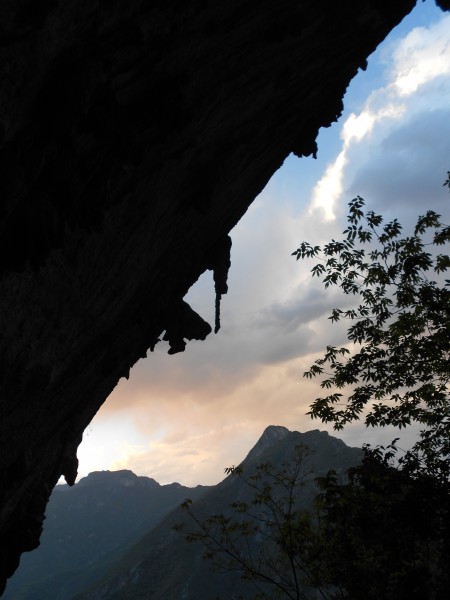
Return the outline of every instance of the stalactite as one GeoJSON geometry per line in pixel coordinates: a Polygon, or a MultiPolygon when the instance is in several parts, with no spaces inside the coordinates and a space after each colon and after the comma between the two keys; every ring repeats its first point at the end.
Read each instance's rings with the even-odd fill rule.
{"type": "Polygon", "coordinates": [[[213,269],[213,274],[215,286],[215,292],[216,296],[215,301],[215,324],[214,333],[216,334],[219,330],[221,326],[220,317],[221,298],[223,294],[226,294],[228,290],[227,280],[229,271],[231,264],[231,258],[230,258],[232,242],[231,238],[227,235],[217,246],[217,252],[213,269]]]}

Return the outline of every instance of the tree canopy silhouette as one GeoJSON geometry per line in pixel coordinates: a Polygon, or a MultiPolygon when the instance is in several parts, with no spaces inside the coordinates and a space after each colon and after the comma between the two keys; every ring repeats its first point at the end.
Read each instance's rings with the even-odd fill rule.
{"type": "MultiPolygon", "coordinates": [[[[450,368],[450,279],[445,278],[450,266],[450,257],[445,251],[450,240],[450,227],[442,223],[438,214],[431,210],[419,217],[411,235],[403,236],[403,229],[397,219],[384,223],[382,216],[370,211],[364,212],[364,200],[358,196],[349,203],[348,226],[341,241],[332,240],[322,248],[303,241],[293,254],[299,259],[316,258],[321,259],[312,269],[313,276],[321,277],[326,288],[337,285],[346,295],[355,297],[355,306],[348,309],[333,309],[330,318],[333,323],[345,319],[351,322],[346,334],[351,345],[327,346],[325,354],[314,363],[304,375],[307,379],[322,376],[321,387],[329,393],[313,401],[309,414],[326,422],[332,422],[336,431],[359,418],[368,426],[391,425],[402,428],[417,422],[421,427],[419,438],[412,449],[402,458],[403,465],[412,470],[424,469],[438,477],[447,479],[449,475],[450,437],[450,394],[449,390],[450,368]]],[[[450,172],[445,185],[450,187],[450,172]]]]}

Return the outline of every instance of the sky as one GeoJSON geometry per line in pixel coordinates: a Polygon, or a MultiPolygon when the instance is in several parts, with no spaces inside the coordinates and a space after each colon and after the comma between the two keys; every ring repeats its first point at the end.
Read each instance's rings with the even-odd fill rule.
{"type": "MultiPolygon", "coordinates": [[[[436,210],[450,224],[450,195],[443,185],[450,163],[450,14],[441,12],[431,0],[420,3],[369,58],[367,71],[361,71],[351,83],[344,99],[344,112],[338,122],[319,133],[317,159],[289,156],[231,233],[233,242],[228,294],[222,298],[221,331],[202,342],[189,342],[185,352],[169,357],[164,341],[132,368],[129,380],[122,379],[85,432],[79,451],[79,478],[95,470],[129,469],[165,484],[176,481],[184,485],[215,484],[224,478],[224,468],[241,462],[268,425],[282,425],[296,431],[326,430],[352,445],[388,443],[398,434],[394,429],[367,429],[359,422],[335,434],[330,426],[306,416],[310,404],[321,392],[318,380],[308,381],[301,376],[328,345],[345,343],[345,330],[327,320],[332,309],[348,301],[336,290],[325,290],[319,281],[311,278],[310,269],[314,263],[298,262],[291,255],[301,241],[322,244],[343,233],[348,202],[358,194],[366,200],[367,208],[383,214],[386,219],[398,218],[405,228],[428,209],[436,210]]],[[[207,273],[192,287],[185,300],[204,318],[214,324],[214,287],[211,271],[207,273]]],[[[402,431],[400,446],[407,447],[414,439],[415,431],[402,431]]]]}

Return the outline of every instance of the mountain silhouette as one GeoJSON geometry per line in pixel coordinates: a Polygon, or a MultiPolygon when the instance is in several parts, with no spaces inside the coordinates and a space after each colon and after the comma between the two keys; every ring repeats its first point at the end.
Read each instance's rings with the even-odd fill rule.
{"type": "Polygon", "coordinates": [[[177,483],[162,485],[149,477],[140,477],[128,470],[94,472],[82,479],[72,488],[66,485],[59,485],[54,489],[47,508],[41,544],[35,551],[22,555],[19,569],[8,583],[3,599],[8,600],[67,600],[103,575],[112,563],[116,562],[146,531],[150,530],[166,515],[188,496],[198,498],[208,487],[187,488],[177,483]]]}
{"type": "MultiPolygon", "coordinates": [[[[250,582],[241,580],[238,573],[211,571],[209,565],[203,558],[203,550],[200,544],[188,544],[176,527],[183,523],[188,530],[194,524],[180,507],[169,514],[140,540],[119,562],[112,566],[108,573],[86,592],[76,596],[76,600],[163,600],[179,598],[186,600],[210,600],[214,598],[253,598],[255,591],[250,582]]],[[[277,469],[295,459],[299,445],[310,449],[302,464],[307,481],[298,500],[299,508],[309,509],[318,490],[313,479],[326,474],[331,469],[344,478],[347,469],[359,463],[363,452],[357,448],[350,448],[342,441],[318,430],[302,433],[290,431],[283,427],[269,426],[241,464],[245,474],[251,475],[258,464],[270,462],[277,469]]],[[[231,502],[250,502],[254,492],[238,477],[230,475],[217,485],[212,487],[191,505],[199,519],[204,520],[214,514],[227,514],[231,502]]]]}
{"type": "MultiPolygon", "coordinates": [[[[188,545],[182,534],[174,529],[177,524],[193,525],[179,506],[189,497],[196,515],[203,520],[214,514],[227,514],[231,502],[250,502],[252,492],[239,477],[229,475],[216,486],[187,488],[177,483],[162,486],[152,478],[138,476],[127,469],[115,472],[105,471],[91,473],[72,488],[66,485],[56,486],[49,503],[41,545],[35,552],[23,555],[19,569],[8,585],[3,598],[7,600],[137,600],[168,600],[179,598],[186,600],[210,600],[219,594],[225,598],[241,597],[248,598],[254,594],[253,588],[234,574],[211,571],[202,557],[202,548],[198,545],[188,545]]],[[[343,441],[318,430],[301,433],[279,426],[268,426],[240,465],[246,474],[251,475],[258,464],[270,462],[277,469],[293,460],[300,445],[310,449],[301,466],[308,478],[299,499],[299,506],[308,510],[317,492],[314,479],[332,469],[343,478],[348,468],[357,464],[362,458],[362,450],[348,447],[343,441]]]]}

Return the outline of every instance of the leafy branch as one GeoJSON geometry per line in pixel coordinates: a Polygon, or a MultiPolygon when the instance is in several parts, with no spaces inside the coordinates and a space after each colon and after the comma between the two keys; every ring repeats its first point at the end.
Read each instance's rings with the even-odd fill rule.
{"type": "Polygon", "coordinates": [[[304,458],[308,452],[305,447],[299,446],[293,461],[277,469],[269,462],[258,464],[250,475],[246,474],[241,466],[224,469],[227,474],[240,479],[247,491],[251,493],[251,500],[231,503],[229,513],[212,515],[203,521],[194,511],[190,499],[181,506],[196,526],[194,531],[186,531],[183,524],[177,528],[183,531],[188,542],[203,543],[205,556],[217,570],[228,572],[239,571],[243,579],[249,580],[258,587],[257,599],[267,599],[282,596],[294,600],[308,600],[312,588],[325,600],[344,596],[330,595],[320,584],[316,557],[313,561],[313,533],[315,526],[312,514],[298,508],[298,494],[310,477],[310,473],[305,473],[303,466],[304,458]],[[268,585],[271,591],[267,593],[268,585]]]}
{"type": "MultiPolygon", "coordinates": [[[[327,346],[325,353],[303,375],[308,378],[322,377],[321,387],[331,392],[313,401],[309,414],[326,422],[332,422],[336,431],[359,418],[369,427],[391,425],[402,428],[418,422],[423,428],[412,452],[417,461],[445,477],[450,474],[450,407],[449,403],[450,357],[450,280],[444,277],[450,267],[450,257],[439,249],[447,248],[450,240],[450,227],[442,223],[438,214],[431,210],[418,218],[412,235],[404,236],[402,227],[396,219],[385,224],[382,216],[370,211],[364,212],[364,200],[358,196],[350,202],[344,239],[331,241],[322,248],[303,241],[293,255],[298,259],[318,258],[320,262],[311,268],[312,276],[321,278],[325,287],[338,286],[346,295],[355,296],[356,306],[347,310],[335,308],[329,317],[332,323],[345,319],[350,321],[346,336],[354,348],[327,346]]],[[[450,178],[445,184],[450,186],[450,178]]]]}

